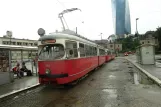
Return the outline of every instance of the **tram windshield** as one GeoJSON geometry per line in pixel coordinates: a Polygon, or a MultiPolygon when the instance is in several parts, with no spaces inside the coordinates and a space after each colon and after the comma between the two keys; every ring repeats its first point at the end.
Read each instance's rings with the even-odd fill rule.
{"type": "Polygon", "coordinates": [[[48,60],[57,59],[61,59],[64,55],[65,53],[63,45],[59,44],[49,44],[51,45],[47,45],[39,46],[39,59],[42,60],[48,60]]]}

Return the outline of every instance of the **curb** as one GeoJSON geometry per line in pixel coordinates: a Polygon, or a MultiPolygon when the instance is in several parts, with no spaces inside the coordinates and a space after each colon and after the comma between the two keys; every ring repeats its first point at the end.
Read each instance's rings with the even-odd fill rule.
{"type": "Polygon", "coordinates": [[[0,95],[0,100],[6,97],[19,93],[30,89],[38,87],[40,84],[39,83],[37,84],[24,88],[14,91],[8,93],[3,95],[0,95]]]}
{"type": "Polygon", "coordinates": [[[151,79],[160,86],[161,86],[161,80],[160,80],[156,77],[151,74],[139,66],[138,65],[127,58],[123,58],[125,59],[131,63],[136,67],[143,73],[148,77],[151,79]]]}

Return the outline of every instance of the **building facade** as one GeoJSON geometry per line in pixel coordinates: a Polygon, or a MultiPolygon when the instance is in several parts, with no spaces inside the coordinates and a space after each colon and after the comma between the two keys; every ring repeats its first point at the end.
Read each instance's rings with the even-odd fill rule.
{"type": "Polygon", "coordinates": [[[107,48],[108,40],[95,40],[94,42],[98,44],[99,45],[104,46],[102,47],[107,48]]]}
{"type": "Polygon", "coordinates": [[[131,28],[130,13],[128,0],[111,0],[112,2],[111,1],[112,5],[112,10],[113,22],[114,30],[115,34],[119,36],[123,36],[125,34],[131,34],[131,28]]]}
{"type": "Polygon", "coordinates": [[[0,44],[7,45],[12,45],[25,46],[37,46],[38,45],[38,41],[36,40],[20,39],[14,38],[4,37],[0,37],[0,44]]]}
{"type": "Polygon", "coordinates": [[[108,39],[109,43],[113,43],[117,38],[117,37],[118,36],[113,34],[109,36],[108,39]]]}
{"type": "Polygon", "coordinates": [[[158,39],[157,39],[154,37],[153,36],[154,31],[147,31],[144,36],[140,39],[140,44],[143,44],[141,45],[146,44],[152,44],[158,46],[159,46],[158,43],[159,45],[158,39]]]}
{"type": "Polygon", "coordinates": [[[156,39],[143,39],[145,40],[140,40],[140,44],[143,44],[141,45],[146,44],[152,44],[158,46],[158,40],[156,39]]]}
{"type": "Polygon", "coordinates": [[[106,47],[110,50],[112,51],[110,52],[114,52],[118,51],[116,52],[122,51],[122,44],[116,43],[110,43],[106,45],[108,46],[106,47]]]}

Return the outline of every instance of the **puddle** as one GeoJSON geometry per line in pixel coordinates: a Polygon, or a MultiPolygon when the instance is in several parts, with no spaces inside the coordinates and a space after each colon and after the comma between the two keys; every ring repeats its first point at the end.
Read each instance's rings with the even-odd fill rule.
{"type": "Polygon", "coordinates": [[[114,79],[117,77],[113,75],[109,75],[109,78],[114,79]]]}
{"type": "Polygon", "coordinates": [[[156,66],[157,68],[161,68],[161,62],[156,62],[156,66]]]}
{"type": "Polygon", "coordinates": [[[114,68],[109,70],[111,72],[115,72],[120,70],[118,68],[114,68]]]}
{"type": "Polygon", "coordinates": [[[137,73],[133,73],[134,79],[134,84],[138,85],[139,84],[139,80],[138,75],[137,73]]]}
{"type": "Polygon", "coordinates": [[[20,97],[16,96],[13,98],[16,99],[20,97]]]}
{"type": "Polygon", "coordinates": [[[113,98],[117,98],[117,92],[116,94],[117,90],[115,89],[104,89],[101,91],[106,92],[108,93],[108,97],[113,98]]]}
{"type": "Polygon", "coordinates": [[[72,105],[79,101],[78,98],[74,97],[67,96],[69,97],[65,98],[56,99],[47,104],[45,107],[74,107],[72,105]]]}
{"type": "Polygon", "coordinates": [[[140,72],[137,72],[133,71],[129,73],[133,76],[133,80],[134,84],[138,85],[139,84],[152,85],[153,83],[153,81],[144,74],[140,72]]]}

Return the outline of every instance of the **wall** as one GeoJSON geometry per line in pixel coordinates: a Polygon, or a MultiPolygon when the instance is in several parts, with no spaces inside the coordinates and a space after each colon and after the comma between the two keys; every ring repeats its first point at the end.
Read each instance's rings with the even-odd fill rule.
{"type": "Polygon", "coordinates": [[[140,44],[150,44],[148,43],[158,45],[158,40],[156,39],[147,39],[145,40],[140,40],[140,44]]]}
{"type": "Polygon", "coordinates": [[[11,38],[0,37],[0,44],[9,45],[10,45],[10,41],[11,41],[11,45],[15,45],[24,46],[37,46],[38,41],[37,40],[33,40],[21,39],[17,39],[13,38],[9,39],[11,38]]]}
{"type": "Polygon", "coordinates": [[[122,51],[122,44],[119,44],[115,43],[117,44],[110,43],[112,44],[107,44],[107,48],[112,51],[114,51],[114,47],[115,47],[115,50],[119,49],[119,51],[122,51]],[[115,45],[116,46],[114,46],[114,45],[115,45]]]}

